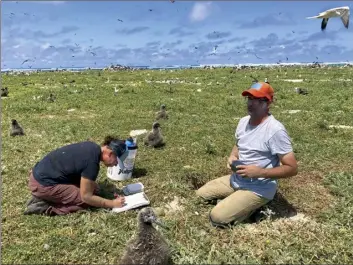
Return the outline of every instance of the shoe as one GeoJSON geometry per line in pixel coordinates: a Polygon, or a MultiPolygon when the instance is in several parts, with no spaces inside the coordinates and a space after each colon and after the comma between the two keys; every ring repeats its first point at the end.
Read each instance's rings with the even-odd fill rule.
{"type": "Polygon", "coordinates": [[[24,215],[38,214],[42,214],[46,212],[50,206],[50,204],[42,200],[41,200],[31,204],[27,207],[27,209],[24,213],[24,215]]]}
{"type": "Polygon", "coordinates": [[[40,202],[38,201],[42,201],[40,198],[36,197],[33,195],[32,196],[27,202],[26,205],[27,207],[32,204],[35,203],[40,202]]]}

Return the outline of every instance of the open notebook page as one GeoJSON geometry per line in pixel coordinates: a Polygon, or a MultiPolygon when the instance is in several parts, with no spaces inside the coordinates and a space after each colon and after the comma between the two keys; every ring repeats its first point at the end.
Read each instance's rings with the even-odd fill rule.
{"type": "Polygon", "coordinates": [[[123,207],[119,208],[113,208],[112,211],[117,213],[126,211],[131,209],[150,204],[150,202],[144,192],[139,192],[141,193],[132,194],[134,195],[125,196],[125,204],[123,207]]]}

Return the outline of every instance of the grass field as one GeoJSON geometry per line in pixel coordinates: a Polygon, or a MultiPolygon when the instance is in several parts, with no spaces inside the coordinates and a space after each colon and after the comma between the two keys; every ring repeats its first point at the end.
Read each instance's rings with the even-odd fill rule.
{"type": "Polygon", "coordinates": [[[160,122],[167,146],[156,150],[144,147],[140,138],[135,166],[139,176],[124,183],[116,183],[106,178],[106,167],[101,167],[99,181],[108,193],[113,184],[120,188],[124,184],[140,181],[145,185],[147,194],[153,207],[157,208],[161,218],[170,229],[162,231],[173,249],[173,261],[178,264],[255,263],[353,263],[353,129],[329,127],[333,125],[353,126],[353,81],[353,68],[341,68],[320,69],[280,68],[259,70],[247,69],[230,74],[230,69],[165,71],[99,72],[90,71],[79,73],[40,73],[29,75],[2,75],[2,87],[9,87],[9,97],[2,100],[1,116],[2,140],[1,158],[2,194],[2,233],[1,237],[2,263],[31,264],[47,263],[76,264],[111,264],[117,262],[128,240],[133,236],[136,225],[136,210],[114,215],[103,210],[81,212],[62,217],[24,216],[25,203],[30,196],[27,186],[29,169],[48,152],[63,145],[88,139],[101,143],[105,135],[113,134],[126,138],[132,129],[150,129],[156,112],[161,104],[166,104],[170,120],[160,122]],[[212,206],[200,203],[190,185],[190,178],[206,181],[229,173],[225,163],[234,143],[234,132],[240,117],[247,115],[245,102],[240,93],[251,84],[250,74],[262,80],[267,77],[276,91],[276,100],[271,109],[272,114],[285,125],[293,141],[293,145],[299,165],[298,176],[280,181],[279,191],[299,211],[296,217],[241,224],[231,229],[222,230],[211,227],[207,215],[212,206]],[[9,137],[10,119],[17,119],[24,129],[27,136],[19,137],[9,137]],[[295,94],[294,87],[308,88],[309,95],[295,94]],[[45,100],[52,91],[58,100],[52,104],[45,100]],[[179,200],[178,207],[167,207],[170,203],[179,200]],[[286,79],[305,79],[295,84],[286,79]],[[118,95],[114,97],[114,86],[119,89],[118,95]],[[301,110],[294,113],[289,110],[301,110]]]}

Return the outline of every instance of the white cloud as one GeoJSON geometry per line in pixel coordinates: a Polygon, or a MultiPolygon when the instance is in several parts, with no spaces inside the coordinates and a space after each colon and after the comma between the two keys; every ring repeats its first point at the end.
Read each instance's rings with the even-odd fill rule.
{"type": "Polygon", "coordinates": [[[59,5],[64,3],[67,1],[31,1],[30,3],[46,4],[47,4],[59,5]]]}
{"type": "Polygon", "coordinates": [[[50,43],[45,43],[41,45],[42,50],[43,49],[46,49],[50,47],[50,43]]]}
{"type": "Polygon", "coordinates": [[[211,2],[206,2],[202,3],[195,3],[192,10],[190,14],[190,20],[193,21],[201,21],[207,18],[211,13],[211,2]]]}

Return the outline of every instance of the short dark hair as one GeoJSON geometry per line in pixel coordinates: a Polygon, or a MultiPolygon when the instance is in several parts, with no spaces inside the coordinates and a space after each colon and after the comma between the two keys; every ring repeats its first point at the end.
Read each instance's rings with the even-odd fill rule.
{"type": "Polygon", "coordinates": [[[113,151],[113,152],[117,157],[121,157],[126,151],[127,150],[125,142],[125,140],[122,140],[115,136],[110,136],[110,135],[105,137],[103,144],[113,151]]]}
{"type": "Polygon", "coordinates": [[[113,136],[109,135],[105,137],[103,142],[102,145],[106,145],[107,146],[113,141],[114,141],[120,140],[120,138],[116,136],[113,136]]]}

